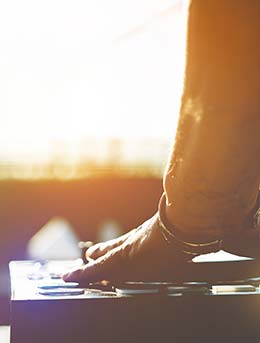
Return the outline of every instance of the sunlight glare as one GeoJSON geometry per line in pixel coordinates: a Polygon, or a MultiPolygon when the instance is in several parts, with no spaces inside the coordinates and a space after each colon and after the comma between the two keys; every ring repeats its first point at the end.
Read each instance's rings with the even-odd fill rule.
{"type": "Polygon", "coordinates": [[[74,147],[88,137],[103,139],[110,137],[129,139],[133,137],[172,137],[176,126],[182,81],[184,60],[184,23],[181,6],[176,6],[176,0],[168,1],[151,0],[133,1],[127,0],[73,1],[48,0],[44,2],[33,0],[0,2],[0,90],[2,95],[0,105],[1,126],[0,137],[0,158],[13,159],[26,156],[44,161],[52,153],[56,141],[63,145],[74,141],[74,147]],[[176,9],[160,17],[160,12],[175,5],[176,9]],[[141,26],[145,27],[135,33],[135,29],[141,26]],[[115,42],[126,34],[125,38],[115,42]]]}

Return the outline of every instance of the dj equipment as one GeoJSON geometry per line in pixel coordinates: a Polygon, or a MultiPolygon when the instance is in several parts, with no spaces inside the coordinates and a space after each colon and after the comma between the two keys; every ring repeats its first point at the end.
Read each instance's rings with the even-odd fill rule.
{"type": "Polygon", "coordinates": [[[256,342],[260,340],[260,277],[260,262],[253,260],[243,261],[193,263],[190,273],[190,282],[134,282],[122,283],[115,286],[101,283],[85,287],[76,284],[66,285],[59,277],[59,273],[78,263],[74,261],[16,261],[10,263],[11,291],[11,343],[85,343],[92,342],[96,343],[165,342],[256,342]]]}

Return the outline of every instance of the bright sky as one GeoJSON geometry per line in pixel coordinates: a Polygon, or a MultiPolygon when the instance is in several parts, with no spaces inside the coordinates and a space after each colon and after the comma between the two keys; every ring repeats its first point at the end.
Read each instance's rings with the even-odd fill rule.
{"type": "Polygon", "coordinates": [[[53,141],[80,141],[89,136],[96,137],[171,137],[175,129],[178,110],[184,59],[184,41],[183,9],[179,0],[44,0],[15,0],[5,1],[1,0],[0,8],[0,156],[29,154],[42,155],[49,153],[53,141]]]}

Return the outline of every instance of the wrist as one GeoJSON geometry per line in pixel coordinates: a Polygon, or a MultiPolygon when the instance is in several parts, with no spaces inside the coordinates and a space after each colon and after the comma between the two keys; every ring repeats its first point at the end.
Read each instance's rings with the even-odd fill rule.
{"type": "Polygon", "coordinates": [[[197,243],[202,243],[207,242],[213,240],[220,239],[223,235],[223,231],[217,223],[215,223],[215,219],[210,216],[202,215],[197,216],[187,210],[187,211],[184,210],[185,206],[181,206],[175,202],[168,204],[165,197],[165,217],[167,222],[169,226],[174,228],[178,233],[178,235],[181,239],[191,241],[197,243]]]}
{"type": "Polygon", "coordinates": [[[163,235],[170,245],[171,244],[178,248],[183,252],[194,257],[198,255],[205,254],[212,252],[215,252],[221,249],[222,241],[221,239],[215,239],[217,238],[209,239],[204,236],[206,235],[201,235],[201,237],[194,235],[188,235],[171,224],[169,222],[166,215],[166,195],[164,192],[159,202],[158,213],[158,222],[161,229],[163,235]]]}

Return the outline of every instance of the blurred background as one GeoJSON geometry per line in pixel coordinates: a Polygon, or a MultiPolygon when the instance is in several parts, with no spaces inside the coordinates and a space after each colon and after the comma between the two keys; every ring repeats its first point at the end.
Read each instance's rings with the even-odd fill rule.
{"type": "Polygon", "coordinates": [[[29,258],[28,243],[41,228],[67,228],[75,239],[97,241],[112,238],[140,224],[155,212],[162,189],[162,177],[176,129],[183,75],[185,42],[185,9],[182,1],[176,0],[46,0],[0,1],[0,324],[7,324],[9,319],[9,304],[8,261],[29,258]]]}

